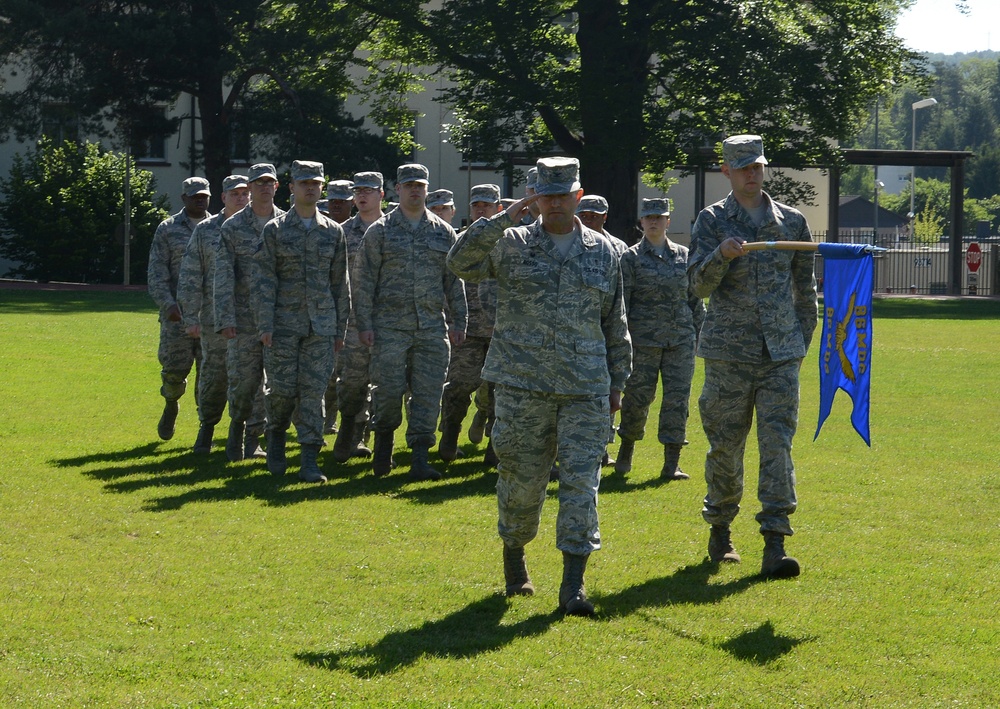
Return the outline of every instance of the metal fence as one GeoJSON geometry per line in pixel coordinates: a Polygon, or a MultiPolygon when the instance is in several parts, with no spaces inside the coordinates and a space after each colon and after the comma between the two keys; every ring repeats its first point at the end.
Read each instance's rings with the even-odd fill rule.
{"type": "MultiPolygon", "coordinates": [[[[914,245],[895,235],[880,233],[877,241],[872,231],[840,234],[839,243],[875,244],[888,250],[874,255],[874,292],[890,294],[948,295],[949,250],[946,236],[939,243],[914,245]]],[[[978,239],[974,237],[963,237],[963,278],[961,290],[962,295],[994,295],[1000,293],[1000,238],[978,239]],[[965,254],[969,244],[977,241],[982,251],[982,259],[978,272],[972,273],[964,265],[965,254]]],[[[817,255],[816,276],[821,288],[823,273],[823,257],[817,255]]],[[[814,233],[814,240],[821,242],[826,241],[826,232],[814,233]]]]}

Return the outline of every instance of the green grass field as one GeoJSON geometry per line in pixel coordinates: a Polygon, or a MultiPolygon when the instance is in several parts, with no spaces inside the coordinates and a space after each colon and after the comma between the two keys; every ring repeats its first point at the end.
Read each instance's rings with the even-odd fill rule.
{"type": "MultiPolygon", "coordinates": [[[[504,599],[496,524],[495,477],[472,462],[451,463],[440,483],[408,483],[404,470],[376,481],[362,463],[342,467],[320,454],[329,482],[324,487],[271,478],[260,461],[225,465],[223,424],[209,459],[188,452],[198,428],[191,393],[184,397],[175,440],[161,443],[154,433],[160,410],[156,314],[146,294],[0,292],[0,707],[512,706],[994,707],[1000,699],[996,660],[1000,644],[998,544],[1000,396],[1000,301],[878,300],[875,305],[871,450],[849,427],[849,399],[841,393],[820,438],[813,442],[818,406],[816,348],[804,368],[799,432],[795,449],[800,504],[787,550],[804,565],[799,579],[764,583],[758,579],[762,542],[756,528],[756,475],[748,475],[744,508],[733,529],[743,564],[715,569],[704,562],[708,530],[700,515],[705,444],[694,400],[682,466],[694,475],[688,483],[657,484],[661,454],[652,435],[638,445],[636,467],[626,480],[609,473],[599,497],[604,548],[591,559],[586,585],[599,611],[596,619],[564,618],[555,612],[562,560],[554,546],[555,485],[551,486],[539,538],[527,548],[537,594],[530,598],[504,599]]],[[[752,444],[747,469],[757,469],[752,444]]]]}

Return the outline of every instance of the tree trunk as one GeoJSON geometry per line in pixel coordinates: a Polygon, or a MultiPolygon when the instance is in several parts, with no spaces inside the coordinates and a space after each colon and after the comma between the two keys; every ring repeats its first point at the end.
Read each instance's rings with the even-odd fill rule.
{"type": "Polygon", "coordinates": [[[202,157],[204,165],[204,174],[210,183],[212,194],[209,210],[214,214],[222,210],[221,195],[223,179],[231,173],[230,148],[231,134],[227,112],[224,107],[223,98],[223,77],[220,75],[207,78],[198,97],[198,101],[202,132],[202,157]]]}
{"type": "Polygon", "coordinates": [[[645,68],[650,56],[646,30],[628,27],[628,6],[615,0],[580,0],[577,4],[579,21],[577,39],[580,50],[580,102],[583,148],[580,156],[583,187],[586,193],[603,195],[609,201],[609,213],[605,229],[630,244],[637,242],[638,186],[642,165],[645,131],[643,119],[643,101],[646,77],[645,68]]]}

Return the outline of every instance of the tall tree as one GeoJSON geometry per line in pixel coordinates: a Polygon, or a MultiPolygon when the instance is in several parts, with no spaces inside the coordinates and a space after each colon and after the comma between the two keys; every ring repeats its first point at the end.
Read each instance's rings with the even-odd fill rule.
{"type": "MultiPolygon", "coordinates": [[[[452,137],[478,158],[511,164],[517,159],[555,150],[580,158],[585,189],[605,195],[612,206],[608,229],[624,236],[635,221],[639,172],[662,177],[671,167],[712,162],[717,145],[726,134],[758,132],[766,136],[769,157],[791,167],[836,160],[832,140],[853,136],[864,111],[887,81],[920,73],[918,59],[892,34],[896,15],[906,0],[758,0],[629,0],[443,0],[437,10],[413,0],[353,0],[356,7],[388,21],[370,43],[372,71],[382,71],[382,95],[399,97],[411,65],[443,66],[453,84],[440,98],[454,106],[458,118],[452,137]]],[[[402,107],[390,101],[379,106],[388,115],[402,107]]]]}
{"type": "MultiPolygon", "coordinates": [[[[360,41],[372,28],[343,0],[301,0],[295,3],[272,0],[5,0],[0,12],[6,20],[0,43],[0,60],[17,68],[22,85],[0,95],[0,130],[31,138],[38,136],[42,106],[47,102],[62,102],[77,110],[87,131],[99,135],[107,132],[108,122],[135,144],[175,132],[180,119],[198,120],[201,128],[200,160],[211,183],[217,186],[229,171],[234,137],[234,118],[247,94],[257,92],[280,97],[303,118],[308,114],[296,89],[304,84],[319,94],[343,96],[349,85],[344,71],[360,41]],[[197,114],[169,120],[163,116],[163,105],[172,103],[181,91],[197,97],[197,114]]],[[[285,123],[272,124],[271,131],[281,133],[285,123]]]]}

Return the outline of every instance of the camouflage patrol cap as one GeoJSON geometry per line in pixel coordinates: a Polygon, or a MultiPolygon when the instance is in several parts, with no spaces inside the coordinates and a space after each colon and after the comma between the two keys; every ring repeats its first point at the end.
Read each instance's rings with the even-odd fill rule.
{"type": "Polygon", "coordinates": [[[191,197],[200,194],[211,195],[209,182],[205,178],[197,177],[191,177],[184,180],[182,184],[182,192],[184,196],[191,197]]]}
{"type": "Polygon", "coordinates": [[[537,183],[537,167],[533,167],[528,170],[526,180],[526,188],[534,189],[537,183]]]}
{"type": "Polygon", "coordinates": [[[644,198],[641,206],[640,217],[651,216],[670,216],[670,200],[667,198],[644,198]]]}
{"type": "Polygon", "coordinates": [[[247,176],[241,175],[229,175],[223,179],[222,189],[224,192],[235,189],[239,187],[248,187],[248,180],[247,176]]]}
{"type": "Polygon", "coordinates": [[[429,171],[427,167],[421,164],[410,163],[398,166],[396,182],[399,184],[410,182],[420,182],[424,184],[429,184],[429,171]]]}
{"type": "Polygon", "coordinates": [[[369,188],[378,190],[382,190],[384,185],[384,178],[381,172],[363,172],[355,173],[353,177],[353,189],[364,188],[369,188]]]}
{"type": "Polygon", "coordinates": [[[252,182],[264,177],[269,177],[277,181],[277,174],[274,165],[267,163],[258,163],[253,165],[252,165],[248,173],[248,183],[252,182]]]}
{"type": "Polygon", "coordinates": [[[607,214],[609,207],[607,200],[602,196],[598,195],[584,195],[581,199],[576,211],[577,214],[584,212],[591,212],[599,214],[607,214]]]}
{"type": "Polygon", "coordinates": [[[326,199],[347,200],[352,200],[354,195],[352,191],[354,184],[348,180],[335,180],[328,183],[326,189],[326,199]]]}
{"type": "Polygon", "coordinates": [[[724,161],[733,169],[740,169],[754,163],[769,164],[764,156],[763,145],[761,136],[755,135],[738,135],[729,137],[723,141],[723,153],[724,161]]]}
{"type": "Polygon", "coordinates": [[[291,169],[291,179],[295,181],[312,180],[325,182],[324,167],[321,162],[295,160],[292,164],[291,169]]]}
{"type": "Polygon", "coordinates": [[[498,185],[492,184],[480,184],[472,187],[470,194],[470,204],[476,202],[487,202],[495,204],[500,203],[500,189],[498,185]]]}
{"type": "Polygon", "coordinates": [[[428,193],[425,202],[426,207],[443,206],[454,206],[454,196],[452,191],[445,189],[439,189],[428,193]]]}
{"type": "Polygon", "coordinates": [[[536,194],[568,194],[578,191],[581,186],[579,182],[579,162],[576,158],[552,157],[539,159],[537,163],[538,174],[535,188],[536,194]]]}

